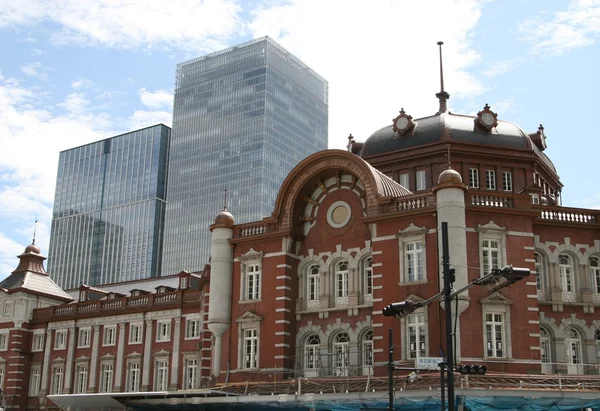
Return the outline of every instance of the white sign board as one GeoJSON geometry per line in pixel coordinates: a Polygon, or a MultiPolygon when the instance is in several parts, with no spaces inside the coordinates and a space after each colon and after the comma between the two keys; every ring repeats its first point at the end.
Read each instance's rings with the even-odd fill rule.
{"type": "Polygon", "coordinates": [[[439,370],[439,363],[444,361],[445,360],[441,357],[418,357],[417,360],[416,364],[416,368],[420,370],[439,370]]]}

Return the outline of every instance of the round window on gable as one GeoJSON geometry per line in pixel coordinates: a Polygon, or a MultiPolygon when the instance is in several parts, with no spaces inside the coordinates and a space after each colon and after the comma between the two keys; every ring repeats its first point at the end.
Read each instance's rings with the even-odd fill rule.
{"type": "Polygon", "coordinates": [[[346,202],[342,201],[335,201],[329,208],[327,212],[327,220],[330,226],[334,228],[340,228],[344,226],[349,222],[351,215],[351,208],[346,202]]]}

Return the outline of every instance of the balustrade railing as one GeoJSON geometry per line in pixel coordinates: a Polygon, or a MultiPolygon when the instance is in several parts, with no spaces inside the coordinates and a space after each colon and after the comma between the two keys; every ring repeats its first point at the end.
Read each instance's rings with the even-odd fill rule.
{"type": "Polygon", "coordinates": [[[514,200],[512,196],[497,195],[489,194],[471,194],[471,204],[478,206],[496,207],[507,208],[514,208],[515,204],[514,200]]]}
{"type": "Polygon", "coordinates": [[[600,220],[599,217],[600,211],[554,206],[537,206],[533,209],[540,212],[538,219],[543,220],[570,223],[597,224],[600,220]]]}
{"type": "Polygon", "coordinates": [[[275,232],[277,228],[276,224],[272,223],[261,223],[256,223],[244,224],[237,227],[234,234],[234,237],[244,237],[260,235],[275,232]]]}

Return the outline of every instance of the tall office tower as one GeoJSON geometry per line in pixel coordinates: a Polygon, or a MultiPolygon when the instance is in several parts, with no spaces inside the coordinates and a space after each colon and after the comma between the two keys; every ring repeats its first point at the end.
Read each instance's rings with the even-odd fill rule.
{"type": "Polygon", "coordinates": [[[310,154],[327,148],[328,106],[328,86],[325,80],[271,39],[266,37],[179,64],[177,68],[174,102],[173,131],[171,143],[165,242],[162,271],[164,275],[199,270],[208,262],[210,246],[209,226],[223,206],[224,189],[228,189],[229,208],[239,222],[254,221],[271,215],[279,186],[292,168],[310,154]]]}
{"type": "Polygon", "coordinates": [[[166,190],[170,127],[160,124],[64,151],[60,153],[49,250],[48,271],[53,280],[63,289],[75,288],[81,284],[98,285],[160,276],[162,242],[166,204],[165,198],[166,190]]]}

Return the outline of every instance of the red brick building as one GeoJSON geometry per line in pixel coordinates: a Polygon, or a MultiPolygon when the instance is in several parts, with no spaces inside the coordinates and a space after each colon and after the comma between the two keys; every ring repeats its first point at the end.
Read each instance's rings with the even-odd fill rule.
{"type": "Polygon", "coordinates": [[[184,273],[163,279],[98,289],[82,286],[76,302],[68,303],[64,292],[52,288],[38,251],[28,247],[17,270],[1,283],[4,313],[11,313],[6,304],[26,304],[22,317],[3,317],[0,339],[0,363],[6,400],[28,407],[47,406],[46,394],[157,391],[175,392],[247,381],[279,382],[300,377],[309,379],[384,376],[387,372],[387,330],[392,327],[398,365],[413,367],[420,358],[443,356],[446,350],[444,312],[436,301],[403,318],[384,317],[381,310],[392,301],[424,301],[442,289],[440,223],[448,222],[450,260],[457,290],[494,269],[510,265],[529,268],[533,275],[499,291],[492,286],[473,287],[460,296],[452,308],[456,317],[456,362],[486,364],[489,373],[597,375],[600,364],[600,315],[594,311],[600,304],[600,212],[560,206],[561,183],[555,168],[545,154],[544,128],[530,134],[499,118],[487,105],[476,117],[447,113],[445,93],[441,92],[438,114],[415,120],[404,112],[361,144],[350,138],[348,151],[326,150],[308,157],[291,172],[280,189],[272,216],[259,222],[237,225],[227,209],[218,214],[212,227],[211,266],[201,274],[184,273]],[[23,368],[21,386],[28,385],[27,396],[10,384],[10,366],[23,368]],[[49,284],[41,290],[15,281],[24,271],[49,284]],[[4,333],[8,350],[22,350],[16,365],[12,365],[13,356],[1,352],[4,333]]]}

